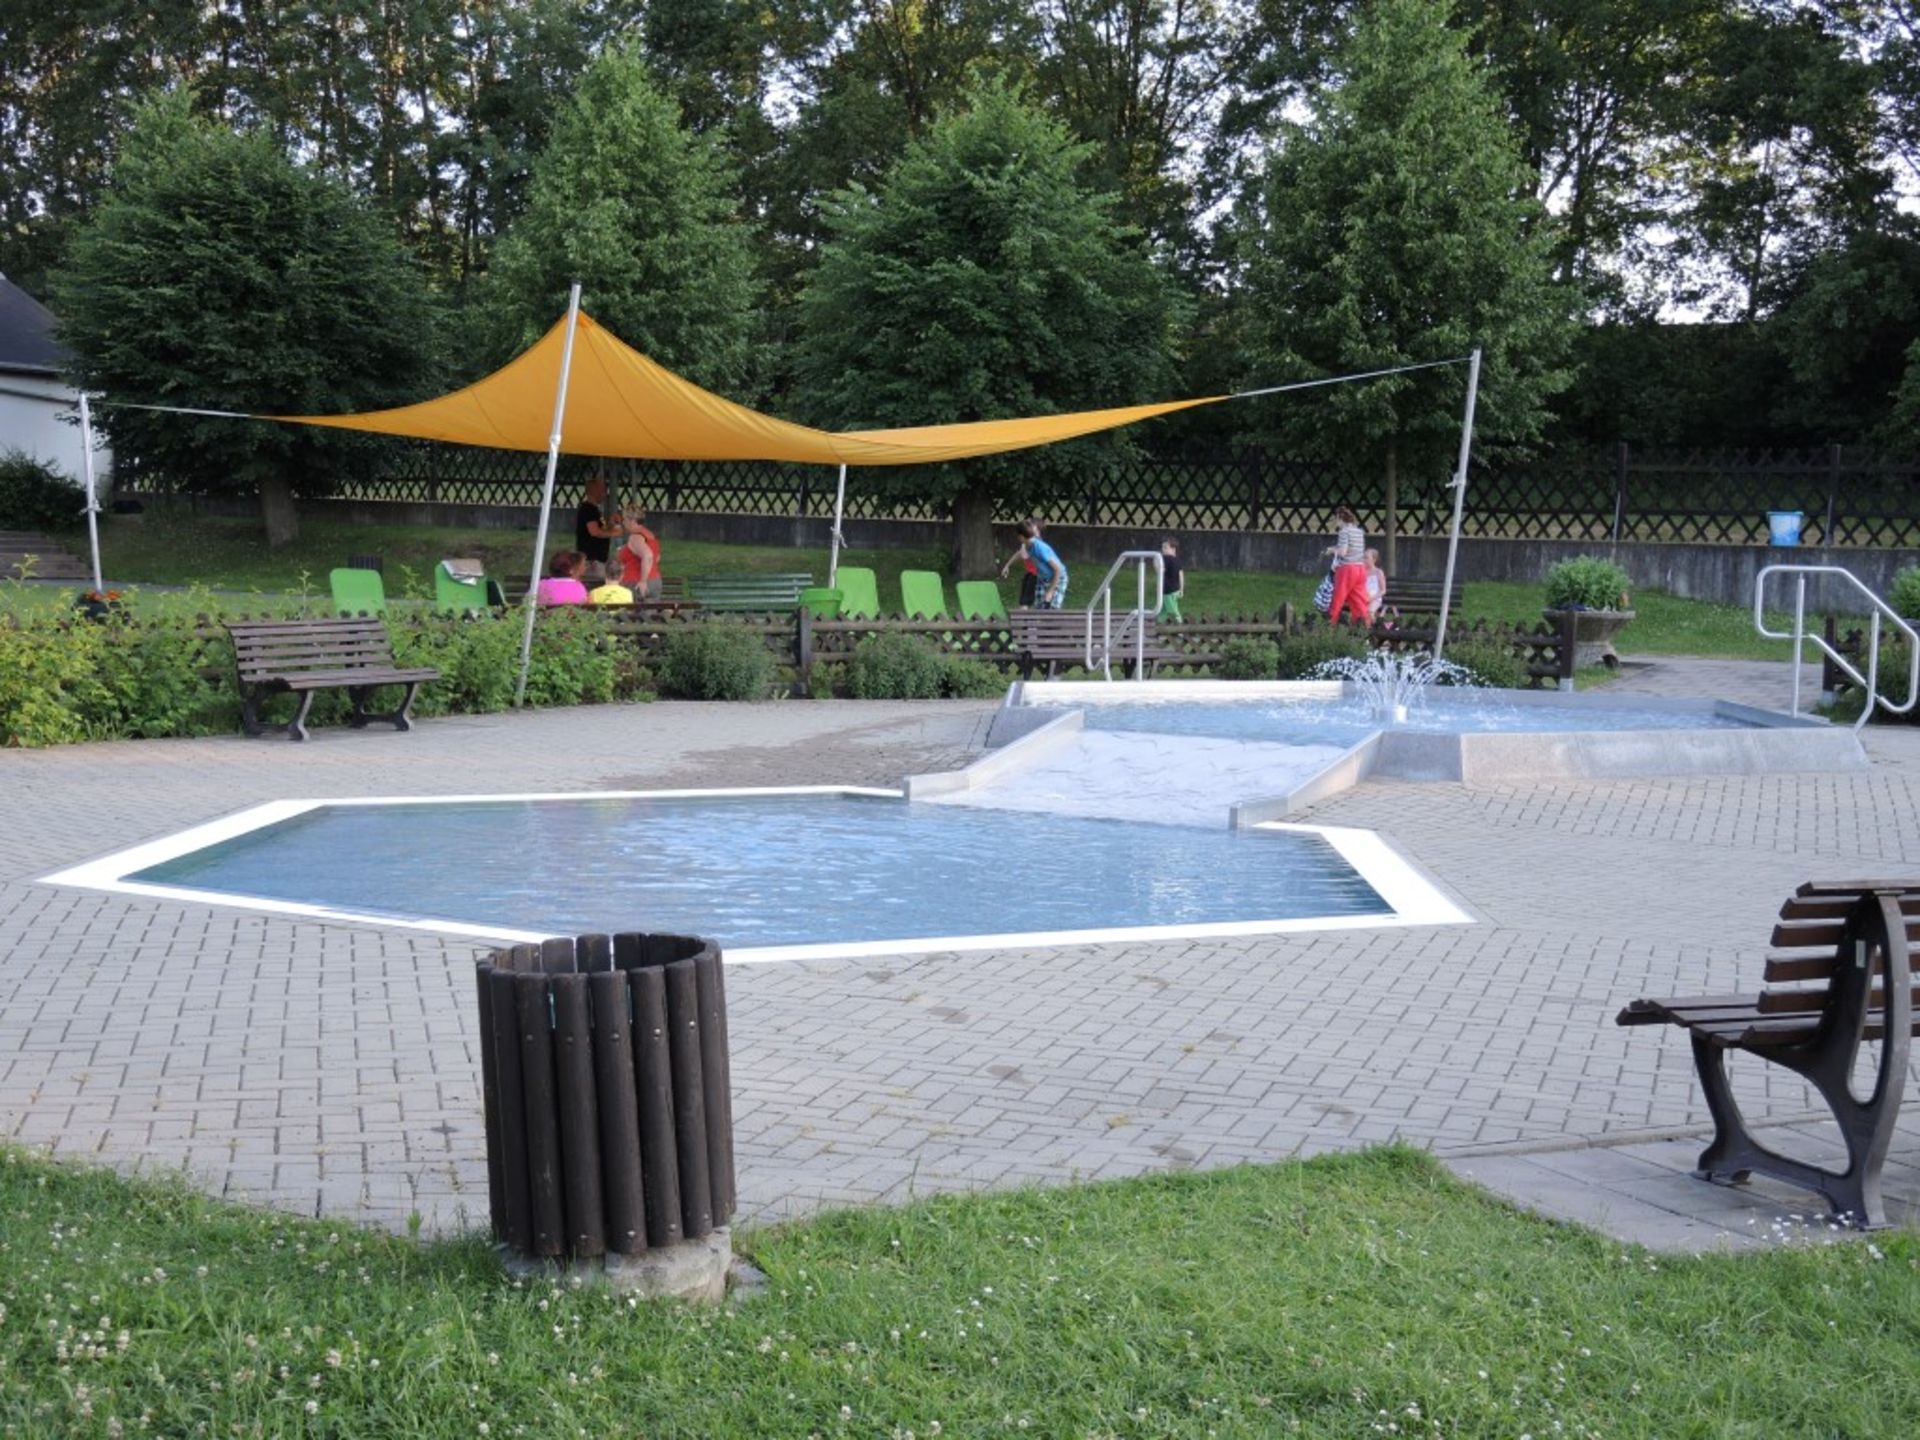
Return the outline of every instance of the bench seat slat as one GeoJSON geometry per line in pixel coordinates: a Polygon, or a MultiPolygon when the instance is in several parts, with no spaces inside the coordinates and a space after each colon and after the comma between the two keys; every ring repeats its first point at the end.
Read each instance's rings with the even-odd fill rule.
{"type": "Polygon", "coordinates": [[[302,672],[274,678],[266,683],[276,684],[290,690],[322,689],[348,687],[357,688],[368,685],[423,682],[439,678],[439,671],[430,669],[392,670],[370,670],[359,670],[302,672]]]}

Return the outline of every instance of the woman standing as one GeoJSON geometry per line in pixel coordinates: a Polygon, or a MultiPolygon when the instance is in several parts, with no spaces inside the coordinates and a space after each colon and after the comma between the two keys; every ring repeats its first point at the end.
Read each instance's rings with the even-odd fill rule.
{"type": "Polygon", "coordinates": [[[1354,512],[1342,504],[1335,513],[1338,524],[1334,542],[1324,553],[1332,557],[1334,565],[1334,590],[1328,614],[1330,621],[1337,623],[1348,608],[1362,625],[1369,624],[1369,609],[1366,591],[1366,553],[1365,534],[1354,512]]]}

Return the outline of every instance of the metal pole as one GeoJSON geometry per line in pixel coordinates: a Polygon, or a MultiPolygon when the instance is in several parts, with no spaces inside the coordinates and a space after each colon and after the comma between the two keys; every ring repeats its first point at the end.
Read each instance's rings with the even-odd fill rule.
{"type": "Polygon", "coordinates": [[[1456,474],[1453,483],[1455,493],[1449,542],[1433,656],[1436,661],[1443,657],[1465,495],[1482,351],[1477,346],[1470,355],[1468,383],[1456,474]]]}
{"type": "Polygon", "coordinates": [[[837,563],[841,542],[841,530],[847,471],[847,465],[843,462],[839,468],[832,527],[830,535],[830,558],[828,588],[834,588],[837,583],[837,563]]]}
{"type": "MultiPolygon", "coordinates": [[[[1799,711],[1803,661],[1806,577],[1803,573],[1796,577],[1795,611],[1790,713],[1797,716],[1799,711]]],[[[1867,706],[1871,709],[1871,695],[1867,706]]]]}
{"type": "Polygon", "coordinates": [[[82,445],[82,465],[85,493],[85,510],[87,521],[94,588],[96,592],[104,591],[104,587],[97,520],[99,509],[94,463],[94,443],[90,417],[89,399],[82,390],[79,396],[79,411],[82,445]]]}
{"type": "Polygon", "coordinates": [[[528,678],[537,604],[537,590],[543,566],[554,494],[574,341],[576,333],[581,287],[577,281],[571,286],[565,336],[557,385],[542,501],[538,520],[532,572],[528,590],[524,599],[525,617],[514,703],[516,709],[523,705],[528,678]]]}

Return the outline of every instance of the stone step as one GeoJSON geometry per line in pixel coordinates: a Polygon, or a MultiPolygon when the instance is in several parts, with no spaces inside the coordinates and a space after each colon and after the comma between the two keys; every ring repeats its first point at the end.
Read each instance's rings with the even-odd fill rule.
{"type": "Polygon", "coordinates": [[[0,577],[7,578],[29,573],[35,579],[91,579],[91,572],[87,562],[66,549],[62,542],[49,535],[32,532],[4,530],[0,532],[0,577]],[[29,569],[25,564],[30,556],[33,560],[29,569]]]}

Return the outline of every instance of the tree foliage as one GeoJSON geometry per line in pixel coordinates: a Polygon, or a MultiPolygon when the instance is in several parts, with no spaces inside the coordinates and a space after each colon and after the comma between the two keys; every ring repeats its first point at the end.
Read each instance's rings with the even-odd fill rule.
{"type": "MultiPolygon", "coordinates": [[[[856,187],[839,195],[827,218],[833,234],[802,298],[798,372],[802,407],[818,423],[843,428],[883,427],[1057,413],[1155,398],[1171,383],[1176,305],[1136,235],[1111,218],[1111,198],[1088,190],[1074,174],[1087,150],[1007,87],[994,83],[971,94],[967,106],[914,143],[876,192],[856,187]]],[[[1069,488],[1097,448],[1127,443],[1120,437],[948,465],[863,473],[860,482],[956,505],[962,575],[984,570],[992,504],[997,498],[1019,504],[1069,488]]]]}
{"type": "MultiPolygon", "coordinates": [[[[1551,279],[1552,226],[1528,193],[1528,175],[1484,73],[1431,0],[1375,0],[1337,61],[1342,83],[1321,93],[1309,119],[1291,128],[1270,158],[1256,207],[1242,221],[1247,263],[1243,305],[1255,383],[1420,364],[1485,350],[1477,433],[1485,440],[1520,442],[1538,437],[1547,417],[1546,400],[1570,380],[1563,358],[1571,331],[1571,295],[1551,279]]],[[[1410,463],[1419,483],[1442,481],[1459,434],[1463,371],[1440,369],[1339,386],[1267,402],[1276,434],[1323,451],[1374,454],[1387,468],[1410,463]]]]}
{"type": "Polygon", "coordinates": [[[645,60],[631,48],[609,50],[590,68],[555,124],[552,140],[535,163],[527,208],[496,252],[488,309],[501,325],[493,360],[501,362],[546,331],[565,310],[570,282],[580,280],[591,312],[621,339],[706,386],[740,392],[751,379],[758,290],[750,238],[738,218],[731,170],[717,142],[683,129],[677,108],[650,78],[645,60]]]}
{"type": "MultiPolygon", "coordinates": [[[[431,380],[431,315],[420,275],[379,218],[343,186],[290,163],[266,134],[236,134],[192,115],[192,94],[181,92],[148,102],[140,112],[90,224],[78,233],[54,286],[62,339],[73,349],[75,380],[116,400],[266,414],[332,413],[413,400],[431,380]]],[[[271,540],[292,539],[291,494],[323,492],[360,452],[353,439],[312,428],[152,413],[109,405],[99,412],[120,463],[206,492],[261,493],[271,540]]]]}

